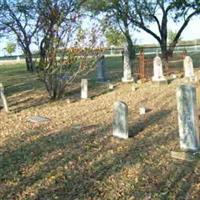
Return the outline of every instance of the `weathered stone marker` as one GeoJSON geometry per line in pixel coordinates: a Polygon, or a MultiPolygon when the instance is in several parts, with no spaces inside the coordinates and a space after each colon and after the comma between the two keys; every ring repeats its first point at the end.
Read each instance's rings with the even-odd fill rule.
{"type": "Polygon", "coordinates": [[[124,60],[123,67],[123,75],[122,82],[133,82],[134,80],[132,76],[131,69],[131,62],[128,51],[128,47],[127,44],[124,48],[124,58],[123,62],[124,60]]]}
{"type": "Polygon", "coordinates": [[[196,89],[193,85],[187,84],[189,85],[182,85],[177,88],[177,99],[178,119],[179,126],[180,146],[181,150],[188,151],[196,151],[198,150],[200,146],[199,135],[199,123],[197,110],[196,89]]]}
{"type": "Polygon", "coordinates": [[[35,123],[39,123],[46,122],[50,121],[50,119],[44,116],[36,115],[38,116],[33,116],[29,118],[28,119],[29,122],[35,123]]]}
{"type": "Polygon", "coordinates": [[[128,107],[124,102],[118,101],[114,103],[114,109],[113,126],[113,136],[119,137],[120,138],[127,139],[129,137],[128,128],[128,107]]]}
{"type": "Polygon", "coordinates": [[[97,62],[96,67],[96,80],[99,82],[106,82],[108,78],[107,77],[107,68],[105,60],[105,56],[103,56],[105,55],[101,56],[97,62]]]}
{"type": "Polygon", "coordinates": [[[4,107],[5,112],[9,112],[8,106],[6,98],[4,94],[4,88],[2,83],[0,83],[0,101],[2,101],[3,109],[4,107]]]}
{"type": "Polygon", "coordinates": [[[163,70],[162,61],[158,54],[157,52],[157,54],[153,61],[153,70],[154,76],[152,77],[152,81],[156,83],[160,83],[167,84],[167,81],[163,74],[163,70]]]}
{"type": "Polygon", "coordinates": [[[83,99],[87,99],[88,97],[88,80],[86,79],[81,79],[81,98],[83,99]]]}
{"type": "Polygon", "coordinates": [[[185,78],[195,79],[194,78],[194,71],[192,58],[189,56],[185,56],[184,61],[184,68],[185,78]]]}

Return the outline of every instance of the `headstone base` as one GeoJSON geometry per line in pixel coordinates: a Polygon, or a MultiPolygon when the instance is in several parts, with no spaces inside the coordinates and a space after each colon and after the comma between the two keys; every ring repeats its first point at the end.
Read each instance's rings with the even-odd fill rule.
{"type": "Polygon", "coordinates": [[[81,98],[81,101],[85,101],[90,100],[92,99],[89,97],[87,98],[81,98]]]}
{"type": "Polygon", "coordinates": [[[109,82],[109,80],[103,80],[100,79],[96,80],[96,83],[100,84],[104,84],[109,82]]]}
{"type": "Polygon", "coordinates": [[[184,79],[188,82],[198,82],[198,78],[196,76],[192,76],[190,77],[184,77],[184,79]]]}
{"type": "Polygon", "coordinates": [[[123,77],[122,80],[122,82],[126,83],[130,82],[134,82],[134,78],[127,79],[123,77]]]}
{"type": "Polygon", "coordinates": [[[172,158],[191,162],[198,160],[200,160],[200,152],[194,152],[196,153],[192,152],[185,152],[183,151],[179,152],[171,151],[171,156],[172,158]]]}
{"type": "Polygon", "coordinates": [[[118,138],[121,139],[128,139],[129,137],[128,132],[126,135],[122,135],[119,131],[119,134],[118,132],[114,132],[113,135],[113,136],[118,138]]]}
{"type": "Polygon", "coordinates": [[[155,84],[162,85],[167,85],[168,83],[169,82],[165,79],[157,80],[153,80],[152,78],[152,82],[155,84]]]}

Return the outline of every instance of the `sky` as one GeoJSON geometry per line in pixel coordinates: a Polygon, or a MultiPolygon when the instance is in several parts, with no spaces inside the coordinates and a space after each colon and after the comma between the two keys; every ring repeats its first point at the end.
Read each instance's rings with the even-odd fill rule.
{"type": "MultiPolygon", "coordinates": [[[[189,23],[188,25],[183,32],[181,36],[182,40],[191,40],[200,39],[200,27],[199,29],[200,21],[200,17],[194,17],[189,23]]],[[[157,41],[150,35],[143,31],[139,31],[141,32],[134,32],[133,34],[133,38],[136,38],[136,43],[140,45],[141,44],[157,44],[157,41]]],[[[6,55],[6,53],[4,49],[8,40],[4,39],[5,40],[1,41],[0,50],[0,56],[2,56],[6,55]]],[[[179,25],[169,21],[168,28],[169,30],[176,31],[178,30],[179,25]]],[[[21,52],[20,48],[17,48],[16,52],[12,55],[17,55],[21,54],[21,52]]],[[[153,25],[149,27],[153,30],[158,30],[155,28],[157,27],[153,25]]],[[[33,49],[35,49],[34,46],[33,49]]]]}
{"type": "MultiPolygon", "coordinates": [[[[190,21],[188,25],[184,30],[181,36],[182,40],[191,40],[200,39],[200,26],[199,28],[200,23],[200,19],[199,17],[195,17],[190,21]]],[[[156,40],[150,35],[143,31],[139,32],[136,32],[135,35],[136,39],[137,37],[137,43],[140,44],[157,44],[157,40],[156,40]]],[[[168,29],[173,31],[177,31],[180,26],[181,25],[176,24],[172,22],[169,22],[168,27],[168,29]]],[[[156,30],[156,26],[151,26],[151,28],[152,30],[156,30]]]]}

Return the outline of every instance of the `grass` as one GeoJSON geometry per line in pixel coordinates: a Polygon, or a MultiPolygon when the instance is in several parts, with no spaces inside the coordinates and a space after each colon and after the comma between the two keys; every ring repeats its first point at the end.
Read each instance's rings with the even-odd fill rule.
{"type": "MultiPolygon", "coordinates": [[[[159,87],[148,82],[143,84],[137,84],[138,90],[131,92],[131,85],[118,83],[113,91],[108,91],[105,85],[96,85],[92,84],[89,90],[92,100],[81,101],[77,98],[75,102],[69,104],[65,99],[55,102],[49,102],[43,86],[37,79],[37,75],[27,73],[23,65],[0,66],[0,79],[5,86],[11,112],[7,115],[0,110],[0,199],[5,200],[15,199],[20,200],[53,199],[80,200],[101,199],[119,200],[170,199],[181,200],[185,199],[200,200],[200,159],[192,162],[171,159],[171,151],[179,151],[178,129],[175,94],[176,87],[184,82],[181,78],[166,86],[159,87]],[[126,102],[129,108],[129,130],[132,136],[129,140],[122,140],[112,137],[112,115],[113,103],[118,99],[126,102]],[[42,115],[48,117],[51,121],[40,124],[29,123],[27,119],[34,115],[42,115]],[[151,109],[144,117],[138,114],[139,106],[144,106],[151,109]]],[[[120,58],[109,59],[107,61],[110,72],[116,74],[116,79],[121,76],[120,68],[121,62],[120,58]]],[[[79,94],[79,89],[74,93],[79,94]]],[[[71,90],[71,95],[75,95],[71,90]]]]}

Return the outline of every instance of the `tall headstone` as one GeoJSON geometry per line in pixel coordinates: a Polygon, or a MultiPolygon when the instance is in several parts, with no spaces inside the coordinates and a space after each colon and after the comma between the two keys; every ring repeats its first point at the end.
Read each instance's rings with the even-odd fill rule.
{"type": "Polygon", "coordinates": [[[129,137],[128,128],[128,107],[124,102],[118,101],[114,103],[114,109],[113,126],[113,136],[119,137],[120,138],[127,139],[129,137]]]}
{"type": "Polygon", "coordinates": [[[3,109],[4,107],[5,112],[9,112],[7,101],[4,93],[4,88],[2,83],[0,83],[0,105],[2,102],[3,109]]]}
{"type": "Polygon", "coordinates": [[[196,151],[198,150],[200,146],[199,129],[199,122],[197,110],[196,88],[192,85],[188,84],[189,85],[182,85],[177,88],[177,100],[178,118],[179,128],[180,144],[180,148],[185,151],[196,151]]]}
{"type": "Polygon", "coordinates": [[[132,76],[131,67],[131,61],[129,55],[128,48],[127,44],[124,48],[123,55],[124,55],[123,62],[123,75],[122,82],[133,82],[134,80],[132,76]]]}
{"type": "Polygon", "coordinates": [[[193,63],[192,58],[189,56],[185,56],[184,61],[184,68],[185,78],[193,79],[194,78],[194,74],[193,63]]]}
{"type": "Polygon", "coordinates": [[[104,55],[100,57],[97,62],[96,67],[96,78],[98,82],[106,82],[108,78],[107,77],[107,70],[106,66],[107,68],[106,64],[105,57],[104,55]]]}
{"type": "Polygon", "coordinates": [[[152,78],[152,81],[158,83],[167,83],[167,81],[163,74],[163,68],[162,61],[158,54],[157,52],[157,54],[153,61],[153,72],[154,74],[152,78]]]}
{"type": "Polygon", "coordinates": [[[88,80],[86,79],[81,79],[81,99],[87,99],[88,97],[88,80]]]}

